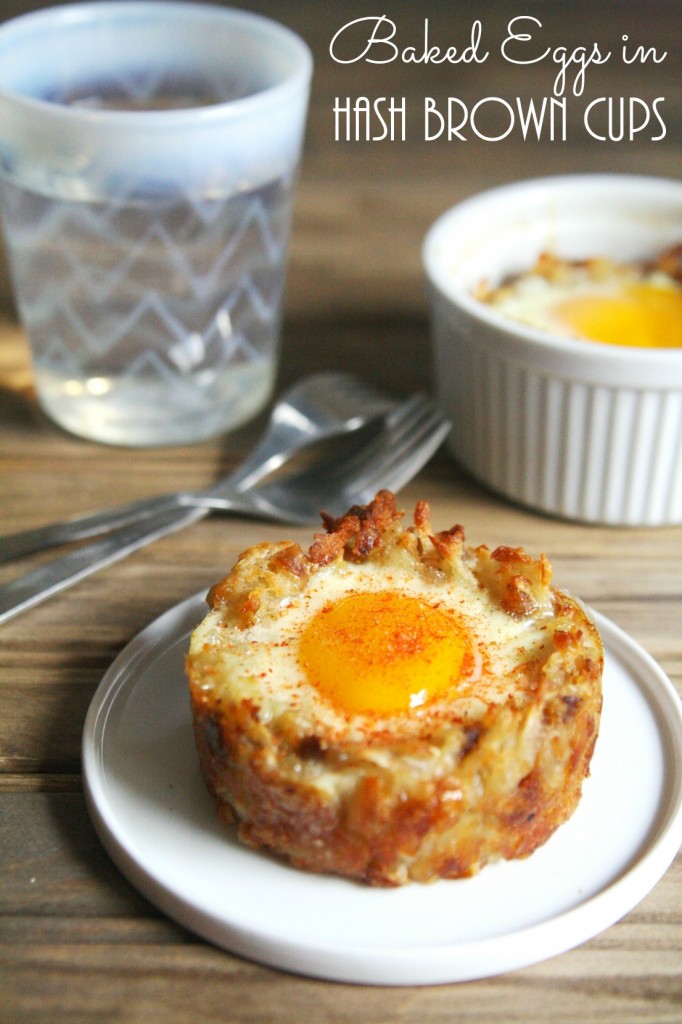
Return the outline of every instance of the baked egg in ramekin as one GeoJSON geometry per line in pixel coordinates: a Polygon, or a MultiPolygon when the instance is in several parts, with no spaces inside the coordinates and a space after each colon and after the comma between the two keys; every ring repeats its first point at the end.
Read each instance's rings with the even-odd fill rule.
{"type": "Polygon", "coordinates": [[[682,241],[682,182],[647,177],[612,175],[577,175],[531,180],[497,188],[460,203],[435,222],[425,240],[423,258],[430,291],[436,386],[440,401],[454,426],[447,442],[451,453],[467,471],[498,493],[535,509],[580,521],[618,525],[662,525],[682,522],[682,348],[679,343],[679,246],[682,241]],[[532,274],[545,260],[554,266],[555,275],[532,274]],[[569,317],[554,315],[561,304],[569,317]],[[575,277],[567,294],[566,275],[575,277]]]}

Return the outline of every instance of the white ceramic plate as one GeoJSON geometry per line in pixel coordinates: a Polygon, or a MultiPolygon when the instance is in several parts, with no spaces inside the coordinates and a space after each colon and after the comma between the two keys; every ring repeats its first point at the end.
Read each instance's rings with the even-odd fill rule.
{"type": "Polygon", "coordinates": [[[194,748],[183,659],[189,633],[204,613],[203,595],[197,595],[165,613],[127,646],[108,671],[94,697],[85,723],[83,753],[88,806],[99,835],[116,864],[142,893],[169,916],[215,944],[243,956],[290,971],[347,982],[398,985],[436,984],[494,975],[544,960],[588,940],[627,913],[660,880],[682,843],[682,704],[669,680],[649,655],[609,620],[595,614],[606,647],[603,724],[582,801],[574,817],[528,860],[490,865],[474,878],[393,889],[374,889],[340,879],[303,873],[244,847],[218,821],[200,775],[194,748]]]}

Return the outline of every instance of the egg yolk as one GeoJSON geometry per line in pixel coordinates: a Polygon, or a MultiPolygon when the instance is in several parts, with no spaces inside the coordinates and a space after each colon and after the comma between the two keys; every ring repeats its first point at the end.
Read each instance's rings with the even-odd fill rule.
{"type": "Polygon", "coordinates": [[[470,643],[466,630],[454,615],[433,606],[424,600],[400,593],[386,591],[379,593],[356,593],[326,606],[313,617],[302,634],[299,651],[299,660],[310,682],[336,707],[348,712],[363,713],[401,713],[417,707],[455,687],[471,662],[470,643]]]}
{"type": "Polygon", "coordinates": [[[682,347],[682,290],[650,284],[635,284],[622,288],[617,294],[576,298],[558,304],[554,312],[568,327],[585,339],[612,344],[641,347],[682,347]]]}

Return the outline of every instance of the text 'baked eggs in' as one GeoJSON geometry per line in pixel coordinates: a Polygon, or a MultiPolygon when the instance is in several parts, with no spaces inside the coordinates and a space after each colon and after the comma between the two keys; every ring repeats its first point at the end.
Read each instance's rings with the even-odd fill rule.
{"type": "Polygon", "coordinates": [[[426,502],[418,503],[412,525],[404,528],[392,494],[381,491],[370,505],[355,507],[337,520],[323,514],[326,533],[317,535],[308,551],[289,541],[258,545],[244,553],[228,576],[209,592],[210,612],[192,636],[187,662],[195,734],[203,775],[224,819],[237,822],[242,841],[274,852],[298,867],[388,885],[470,875],[492,860],[527,856],[548,839],[577,807],[598,732],[601,704],[602,648],[598,632],[580,604],[551,587],[551,565],[516,548],[467,548],[461,526],[434,534],[426,502]]]}
{"type": "Polygon", "coordinates": [[[630,347],[663,348],[682,347],[682,246],[677,246],[649,262],[617,263],[607,259],[565,260],[548,253],[542,254],[534,266],[527,271],[512,277],[496,288],[480,287],[477,297],[511,319],[559,336],[630,347]]]}

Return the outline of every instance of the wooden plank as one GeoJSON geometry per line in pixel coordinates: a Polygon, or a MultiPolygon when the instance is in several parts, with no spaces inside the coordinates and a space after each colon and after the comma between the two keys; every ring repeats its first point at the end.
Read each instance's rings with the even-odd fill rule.
{"type": "Polygon", "coordinates": [[[439,1024],[455,1020],[471,1024],[517,1021],[532,1024],[554,1024],[557,1020],[580,1021],[589,1024],[678,1024],[680,1014],[679,951],[664,930],[632,929],[633,949],[623,952],[616,968],[612,949],[597,940],[565,956],[517,973],[464,985],[404,989],[342,985],[281,974],[201,945],[128,945],[117,943],[0,947],[0,970],[5,977],[3,1014],[15,1024],[34,1020],[37,1012],[43,1020],[68,1020],[76,1024],[125,1019],[144,1024],[163,1021],[180,1024],[188,1020],[202,1024],[228,1017],[235,1024],[297,1024],[310,1018],[325,1024],[343,1024],[354,1019],[369,1024],[401,1024],[418,1020],[439,1024]]]}

